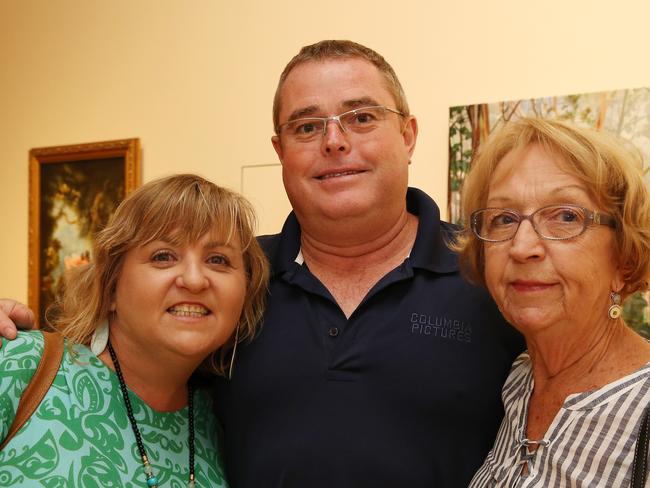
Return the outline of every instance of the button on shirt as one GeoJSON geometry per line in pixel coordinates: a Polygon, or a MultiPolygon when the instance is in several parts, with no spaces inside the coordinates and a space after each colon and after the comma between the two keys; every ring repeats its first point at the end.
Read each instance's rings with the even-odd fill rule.
{"type": "Polygon", "coordinates": [[[377,282],[348,319],[323,284],[299,261],[300,228],[294,214],[289,215],[280,235],[259,238],[271,261],[272,273],[268,306],[259,337],[238,350],[232,380],[218,380],[215,388],[217,413],[224,428],[225,466],[232,488],[286,487],[295,488],[466,487],[492,445],[503,413],[499,393],[514,358],[524,349],[521,337],[505,323],[486,291],[470,285],[459,277],[457,258],[445,245],[455,229],[440,220],[437,205],[418,189],[408,189],[407,210],[420,218],[416,240],[409,258],[377,282]]]}

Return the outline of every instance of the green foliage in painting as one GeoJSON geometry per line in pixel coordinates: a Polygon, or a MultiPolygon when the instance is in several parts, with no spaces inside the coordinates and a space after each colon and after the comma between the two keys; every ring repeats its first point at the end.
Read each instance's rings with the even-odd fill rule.
{"type": "Polygon", "coordinates": [[[623,305],[623,318],[627,324],[645,338],[650,339],[650,325],[648,322],[648,314],[647,312],[648,302],[642,293],[637,292],[626,299],[623,305]]]}
{"type": "Polygon", "coordinates": [[[469,169],[472,156],[472,135],[466,106],[451,107],[450,112],[449,141],[450,139],[449,151],[450,161],[449,165],[450,191],[459,191],[464,177],[469,169]]]}

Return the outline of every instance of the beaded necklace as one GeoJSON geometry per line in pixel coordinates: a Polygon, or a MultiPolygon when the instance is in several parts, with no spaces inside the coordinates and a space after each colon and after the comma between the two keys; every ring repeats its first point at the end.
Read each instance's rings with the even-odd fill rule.
{"type": "MultiPolygon", "coordinates": [[[[153,473],[153,469],[148,459],[136,421],[134,417],[130,400],[119,362],[110,341],[107,346],[112,359],[119,382],[128,418],[135,436],[139,453],[141,457],[146,477],[146,483],[149,488],[158,488],[158,479],[153,473]]],[[[188,385],[188,413],[189,435],[189,480],[187,486],[189,488],[195,488],[194,457],[194,420],[193,397],[193,388],[190,382],[188,385]]]]}

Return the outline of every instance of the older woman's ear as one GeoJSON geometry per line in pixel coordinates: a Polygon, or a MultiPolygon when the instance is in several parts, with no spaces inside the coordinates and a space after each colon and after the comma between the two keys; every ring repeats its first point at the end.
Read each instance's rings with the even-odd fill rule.
{"type": "Polygon", "coordinates": [[[626,274],[624,270],[620,265],[614,275],[611,282],[611,291],[618,293],[621,293],[626,284],[625,279],[626,274]]]}

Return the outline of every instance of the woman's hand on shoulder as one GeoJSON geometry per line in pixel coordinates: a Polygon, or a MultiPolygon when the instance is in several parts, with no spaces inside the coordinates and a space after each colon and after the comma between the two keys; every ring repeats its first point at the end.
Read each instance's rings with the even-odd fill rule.
{"type": "Polygon", "coordinates": [[[14,300],[8,299],[0,299],[0,336],[9,339],[15,339],[18,328],[25,329],[30,329],[34,327],[35,319],[34,313],[25,305],[14,300]]]}

